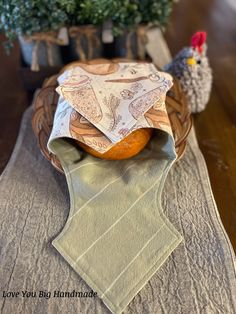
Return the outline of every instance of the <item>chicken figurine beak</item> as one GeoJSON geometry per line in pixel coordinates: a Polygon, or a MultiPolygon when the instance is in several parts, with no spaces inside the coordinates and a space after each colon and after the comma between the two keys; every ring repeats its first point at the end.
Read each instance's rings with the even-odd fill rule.
{"type": "Polygon", "coordinates": [[[196,60],[192,57],[188,58],[187,59],[187,64],[190,65],[195,65],[196,64],[196,60]]]}

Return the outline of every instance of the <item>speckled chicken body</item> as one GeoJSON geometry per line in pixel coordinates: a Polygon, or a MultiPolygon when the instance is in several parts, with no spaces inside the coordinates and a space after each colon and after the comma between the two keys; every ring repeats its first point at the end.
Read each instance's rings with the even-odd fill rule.
{"type": "Polygon", "coordinates": [[[199,44],[196,44],[196,37],[198,38],[200,31],[192,37],[192,46],[183,48],[174,58],[172,62],[165,66],[164,70],[168,72],[179,79],[182,88],[187,98],[190,109],[193,113],[201,111],[205,109],[206,105],[209,100],[211,90],[212,82],[212,71],[209,65],[208,59],[206,54],[207,46],[204,39],[202,40],[199,39],[199,44]]]}

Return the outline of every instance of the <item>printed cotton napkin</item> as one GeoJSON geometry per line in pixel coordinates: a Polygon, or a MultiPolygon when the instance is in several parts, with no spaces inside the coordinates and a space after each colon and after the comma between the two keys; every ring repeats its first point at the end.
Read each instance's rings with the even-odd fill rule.
{"type": "Polygon", "coordinates": [[[134,297],[160,267],[181,241],[181,236],[164,215],[161,206],[161,194],[165,179],[171,166],[176,158],[172,133],[167,126],[169,120],[165,110],[160,111],[160,115],[155,116],[156,126],[159,128],[145,149],[139,154],[131,159],[116,161],[109,161],[96,158],[81,151],[79,147],[64,138],[73,136],[69,133],[63,133],[59,128],[61,124],[67,125],[66,130],[70,129],[71,119],[71,113],[61,113],[64,101],[60,100],[55,116],[53,130],[48,145],[49,149],[59,158],[65,173],[70,194],[71,206],[67,222],[63,230],[53,242],[54,246],[74,269],[98,295],[113,313],[121,313],[134,297]]]}
{"type": "MultiPolygon", "coordinates": [[[[116,144],[109,139],[106,135],[99,130],[79,113],[71,107],[67,101],[60,96],[58,103],[57,110],[55,114],[54,125],[51,136],[53,138],[59,138],[63,136],[70,137],[79,141],[91,147],[101,153],[105,152],[109,149],[116,144]]],[[[153,107],[146,112],[144,116],[140,117],[136,124],[130,130],[127,135],[137,129],[142,128],[160,128],[171,134],[171,129],[166,111],[165,104],[163,96],[162,98],[155,103],[153,107]]]]}
{"type": "MultiPolygon", "coordinates": [[[[172,85],[172,80],[169,74],[158,71],[152,63],[119,63],[116,71],[108,75],[102,75],[90,73],[86,70],[78,66],[63,73],[58,80],[60,84],[57,91],[75,110],[95,126],[113,142],[115,143],[127,136],[140,118],[157,102],[163,97],[172,85]]],[[[101,65],[94,65],[93,68],[99,67],[101,65]]]]}

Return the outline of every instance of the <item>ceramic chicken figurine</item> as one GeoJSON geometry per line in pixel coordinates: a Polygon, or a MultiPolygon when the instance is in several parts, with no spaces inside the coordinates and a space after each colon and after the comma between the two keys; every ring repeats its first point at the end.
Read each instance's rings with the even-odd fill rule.
{"type": "Polygon", "coordinates": [[[205,42],[206,40],[206,32],[196,32],[192,37],[191,42],[191,46],[183,48],[174,58],[172,62],[168,64],[163,69],[179,79],[182,89],[186,96],[190,109],[192,113],[199,112],[205,109],[207,103],[209,99],[211,90],[212,82],[212,72],[206,54],[207,47],[205,42]]]}

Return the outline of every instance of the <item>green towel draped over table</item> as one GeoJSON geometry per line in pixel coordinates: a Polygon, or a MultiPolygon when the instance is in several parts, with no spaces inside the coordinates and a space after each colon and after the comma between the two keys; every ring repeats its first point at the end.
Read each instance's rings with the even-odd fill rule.
{"type": "Polygon", "coordinates": [[[157,129],[152,139],[144,150],[139,154],[131,159],[118,161],[112,161],[102,160],[91,156],[81,151],[63,138],[51,139],[48,145],[50,149],[59,159],[63,167],[67,180],[70,195],[71,207],[67,222],[63,230],[53,242],[54,246],[74,269],[98,295],[113,313],[121,313],[134,297],[160,267],[181,241],[182,237],[164,215],[161,206],[161,195],[164,183],[169,170],[176,159],[173,138],[170,134],[157,129]]]}

